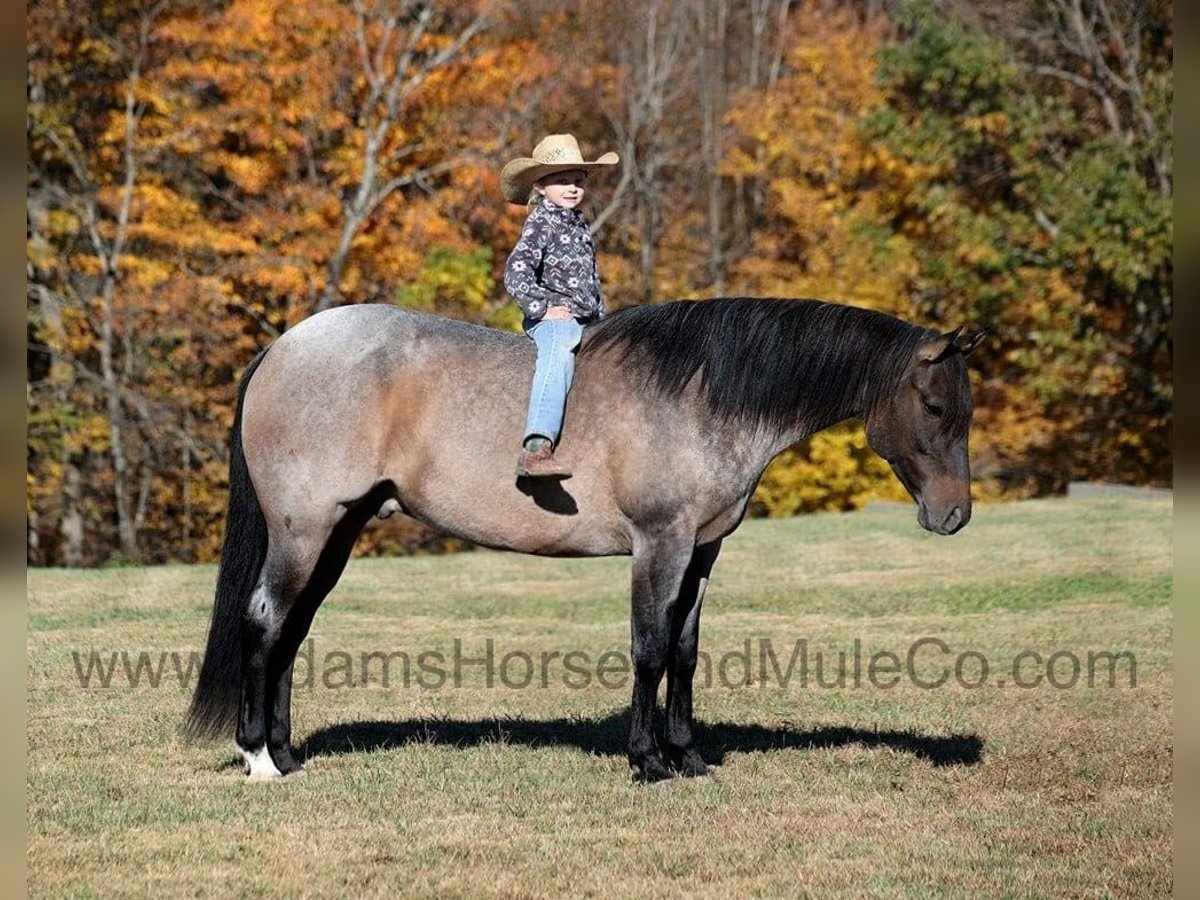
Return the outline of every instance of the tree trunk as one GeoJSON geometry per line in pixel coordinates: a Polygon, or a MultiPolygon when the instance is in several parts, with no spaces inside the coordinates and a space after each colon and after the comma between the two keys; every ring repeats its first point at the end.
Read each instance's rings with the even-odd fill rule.
{"type": "Polygon", "coordinates": [[[705,0],[704,14],[706,70],[706,87],[703,98],[702,155],[707,182],[708,265],[711,285],[715,295],[722,296],[725,291],[725,262],[723,242],[722,201],[722,187],[719,169],[722,157],[726,80],[726,38],[728,19],[728,0],[705,0]]]}
{"type": "Polygon", "coordinates": [[[79,467],[68,461],[70,451],[64,451],[63,500],[63,509],[58,529],[62,539],[62,562],[66,567],[79,567],[84,565],[84,521],[80,508],[82,480],[79,467]]]}
{"type": "Polygon", "coordinates": [[[104,305],[101,323],[99,350],[107,416],[109,421],[110,450],[113,467],[113,491],[120,553],[127,559],[137,559],[137,543],[133,517],[127,487],[128,462],[126,454],[124,409],[121,400],[121,385],[113,361],[115,310],[115,273],[110,270],[104,278],[103,297],[104,305]]]}
{"type": "Polygon", "coordinates": [[[375,210],[395,191],[437,173],[447,171],[461,164],[461,160],[439,163],[423,169],[418,167],[404,175],[389,177],[388,169],[421,149],[421,144],[408,145],[385,156],[383,150],[388,136],[401,121],[405,105],[433,73],[457,57],[487,22],[487,7],[481,12],[449,43],[431,57],[417,63],[417,52],[434,16],[434,6],[422,4],[406,35],[401,37],[403,10],[380,16],[377,10],[368,11],[360,0],[355,5],[357,19],[357,35],[363,79],[369,88],[358,110],[358,123],[364,134],[362,170],[354,196],[343,203],[343,222],[338,244],[327,263],[327,280],[313,311],[319,312],[337,304],[340,299],[340,286],[354,240],[375,210]],[[372,33],[378,35],[372,47],[372,33]]]}

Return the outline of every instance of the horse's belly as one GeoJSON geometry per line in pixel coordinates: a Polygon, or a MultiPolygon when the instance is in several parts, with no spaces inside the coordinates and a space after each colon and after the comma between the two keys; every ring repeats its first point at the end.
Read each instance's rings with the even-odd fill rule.
{"type": "Polygon", "coordinates": [[[584,475],[562,481],[518,479],[509,472],[498,473],[495,478],[473,478],[463,473],[456,477],[453,469],[432,476],[405,479],[398,487],[402,508],[411,516],[449,534],[488,547],[552,556],[592,556],[623,555],[632,552],[628,523],[611,502],[601,497],[593,480],[584,475]]]}

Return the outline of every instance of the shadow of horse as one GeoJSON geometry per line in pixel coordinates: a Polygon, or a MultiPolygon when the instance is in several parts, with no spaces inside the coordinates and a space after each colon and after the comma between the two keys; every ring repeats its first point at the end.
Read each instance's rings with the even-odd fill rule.
{"type": "MultiPolygon", "coordinates": [[[[627,710],[596,719],[564,718],[541,720],[510,718],[474,721],[439,718],[423,718],[397,722],[363,721],[336,725],[313,732],[298,748],[301,759],[381,750],[422,743],[464,748],[489,743],[521,744],[532,748],[573,747],[597,756],[625,756],[629,730],[629,716],[627,710]]],[[[925,735],[909,730],[868,730],[854,727],[780,728],[722,722],[696,725],[696,742],[707,762],[720,765],[729,753],[750,753],[786,749],[814,750],[859,745],[868,748],[884,747],[916,756],[937,767],[977,765],[982,759],[983,740],[975,734],[925,735]]]]}

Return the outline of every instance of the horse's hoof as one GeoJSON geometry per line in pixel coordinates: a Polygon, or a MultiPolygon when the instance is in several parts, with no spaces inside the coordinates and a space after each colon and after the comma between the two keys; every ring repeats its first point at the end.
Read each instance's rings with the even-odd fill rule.
{"type": "Polygon", "coordinates": [[[652,784],[673,779],[674,775],[664,764],[660,759],[653,757],[648,757],[639,764],[635,764],[633,768],[633,777],[635,782],[645,784],[652,784]]]}
{"type": "Polygon", "coordinates": [[[247,774],[246,779],[249,782],[276,782],[289,781],[306,778],[306,772],[302,767],[297,767],[286,771],[273,773],[260,771],[247,774]]]}
{"type": "Polygon", "coordinates": [[[249,772],[246,777],[246,782],[258,783],[278,782],[284,780],[285,776],[278,772],[268,772],[259,770],[249,772]]]}
{"type": "Polygon", "coordinates": [[[246,766],[247,780],[252,781],[269,781],[281,779],[283,774],[276,765],[267,748],[265,746],[253,751],[249,751],[239,748],[246,766]]]}
{"type": "Polygon", "coordinates": [[[693,749],[688,749],[681,754],[672,756],[672,763],[674,770],[684,777],[702,777],[710,774],[710,769],[697,752],[693,749]]]}
{"type": "Polygon", "coordinates": [[[290,746],[285,748],[277,748],[271,751],[271,758],[279,772],[286,777],[301,770],[303,765],[293,756],[290,746]]]}

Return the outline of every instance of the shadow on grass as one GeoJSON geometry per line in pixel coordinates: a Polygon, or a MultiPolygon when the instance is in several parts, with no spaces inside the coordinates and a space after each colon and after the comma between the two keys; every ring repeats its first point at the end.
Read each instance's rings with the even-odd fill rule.
{"type": "MultiPolygon", "coordinates": [[[[346,723],[313,732],[296,750],[302,760],[322,756],[383,750],[418,743],[467,747],[490,743],[522,744],[531,747],[574,747],[596,755],[625,756],[629,722],[627,710],[597,719],[578,718],[541,720],[510,718],[476,721],[430,718],[393,722],[378,721],[346,723]]],[[[730,723],[696,724],[696,745],[706,762],[720,765],[728,753],[745,753],[787,749],[809,750],[840,747],[856,744],[869,748],[885,747],[921,758],[936,766],[974,766],[982,760],[983,742],[977,734],[930,736],[911,731],[871,730],[849,727],[823,727],[811,729],[778,728],[730,723]]]]}

